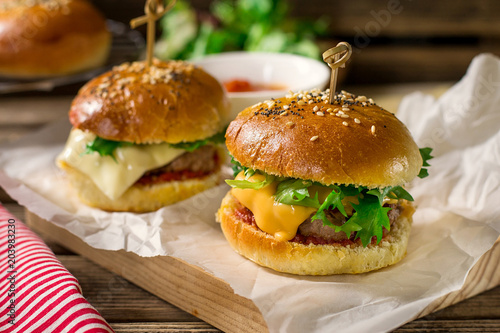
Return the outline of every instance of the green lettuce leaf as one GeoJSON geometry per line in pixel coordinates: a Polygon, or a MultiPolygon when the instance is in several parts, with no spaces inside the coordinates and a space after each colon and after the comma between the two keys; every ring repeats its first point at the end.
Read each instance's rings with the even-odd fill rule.
{"type": "Polygon", "coordinates": [[[247,178],[251,176],[252,175],[247,176],[247,170],[252,170],[248,168],[243,166],[236,160],[234,158],[231,154],[231,161],[233,173],[233,177],[236,177],[241,171],[245,171],[245,175],[247,178]]]}
{"type": "Polygon", "coordinates": [[[279,183],[277,190],[275,194],[275,201],[283,204],[292,205],[297,205],[318,208],[320,207],[319,199],[318,198],[318,194],[316,193],[315,197],[311,197],[308,189],[312,185],[312,181],[306,181],[298,179],[288,179],[279,183]]]}
{"type": "Polygon", "coordinates": [[[343,231],[349,234],[353,231],[356,231],[355,239],[360,238],[363,245],[365,248],[371,241],[373,236],[377,237],[377,244],[381,241],[383,234],[383,227],[390,231],[390,222],[387,213],[391,208],[382,206],[376,196],[367,195],[359,199],[359,204],[352,204],[355,210],[353,215],[344,225],[335,227],[336,231],[343,231]]]}
{"type": "Polygon", "coordinates": [[[390,186],[382,189],[376,189],[368,190],[367,193],[368,194],[375,196],[379,199],[381,206],[385,197],[388,197],[392,199],[404,199],[410,201],[414,201],[413,197],[402,187],[401,186],[391,187],[390,186]]]}
{"type": "Polygon", "coordinates": [[[248,180],[249,176],[245,179],[241,180],[226,180],[227,184],[234,188],[246,189],[250,189],[257,190],[262,188],[272,183],[277,178],[274,176],[266,174],[264,180],[260,181],[252,181],[248,180]]]}
{"type": "Polygon", "coordinates": [[[116,161],[114,154],[115,149],[119,147],[132,145],[132,143],[128,142],[115,141],[103,139],[103,138],[97,136],[91,143],[87,143],[85,151],[84,150],[83,155],[92,153],[97,152],[101,157],[108,156],[112,157],[116,161]]]}
{"type": "Polygon", "coordinates": [[[182,142],[174,144],[169,144],[169,146],[173,148],[187,150],[185,151],[191,152],[201,147],[210,143],[215,144],[223,144],[225,141],[225,129],[224,131],[217,133],[214,135],[206,139],[189,142],[182,142]]]}
{"type": "MultiPolygon", "coordinates": [[[[96,152],[101,156],[109,156],[116,160],[114,156],[114,152],[117,148],[126,146],[137,145],[141,145],[128,142],[108,140],[97,136],[94,140],[86,145],[86,148],[83,154],[88,154],[96,152]]],[[[175,144],[169,144],[169,146],[173,148],[187,150],[185,151],[191,152],[205,145],[210,143],[215,144],[223,144],[225,141],[225,130],[203,140],[199,140],[191,142],[183,142],[175,144]]]]}

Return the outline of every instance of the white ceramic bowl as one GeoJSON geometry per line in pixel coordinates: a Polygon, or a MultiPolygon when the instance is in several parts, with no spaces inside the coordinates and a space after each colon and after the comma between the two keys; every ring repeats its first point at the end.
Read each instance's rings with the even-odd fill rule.
{"type": "Polygon", "coordinates": [[[227,92],[232,104],[232,114],[233,118],[241,111],[247,107],[268,99],[282,97],[290,91],[309,90],[314,88],[325,89],[330,79],[330,69],[325,63],[309,58],[292,54],[278,53],[243,52],[228,52],[208,56],[194,61],[222,83],[236,79],[243,79],[255,84],[274,85],[282,86],[283,90],[267,90],[248,92],[227,92]]]}

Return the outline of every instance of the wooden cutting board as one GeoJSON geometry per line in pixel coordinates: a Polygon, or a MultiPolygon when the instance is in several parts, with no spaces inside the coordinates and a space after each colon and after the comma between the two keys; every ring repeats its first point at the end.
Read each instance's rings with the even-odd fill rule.
{"type": "MultiPolygon", "coordinates": [[[[254,303],[249,299],[236,295],[228,283],[207,273],[200,268],[191,265],[179,259],[166,256],[144,258],[130,252],[101,250],[93,248],[76,236],[52,223],[42,219],[31,212],[26,212],[26,221],[29,227],[45,237],[50,238],[76,253],[81,255],[150,292],[162,299],[194,315],[216,327],[226,332],[268,332],[267,326],[260,312],[254,303]]],[[[500,267],[497,263],[500,258],[500,241],[497,241],[494,245],[478,262],[470,272],[462,289],[443,296],[432,303],[413,319],[418,318],[456,303],[460,301],[492,288],[500,284],[500,267]]]]}

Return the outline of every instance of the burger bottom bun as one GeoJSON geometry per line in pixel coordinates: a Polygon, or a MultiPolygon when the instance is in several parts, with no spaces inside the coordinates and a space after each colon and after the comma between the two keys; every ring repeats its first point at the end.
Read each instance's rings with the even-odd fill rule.
{"type": "Polygon", "coordinates": [[[142,213],[147,212],[154,211],[160,208],[186,199],[196,194],[211,188],[219,184],[222,176],[220,170],[202,178],[196,178],[179,181],[172,181],[151,185],[134,185],[127,190],[119,199],[112,200],[105,195],[94,183],[89,177],[77,170],[65,164],[61,166],[65,172],[66,177],[79,197],[80,201],[89,206],[98,208],[107,211],[116,211],[142,213]]]}
{"type": "Polygon", "coordinates": [[[406,254],[406,250],[410,233],[412,220],[410,216],[401,215],[396,222],[392,225],[391,230],[378,245],[370,244],[365,248],[359,245],[344,246],[340,245],[305,245],[293,242],[283,241],[278,241],[272,236],[240,220],[234,213],[240,204],[234,196],[229,192],[224,198],[217,214],[217,219],[221,224],[222,231],[231,246],[236,252],[260,265],[282,272],[300,275],[319,275],[354,274],[368,272],[398,263],[406,254]]]}

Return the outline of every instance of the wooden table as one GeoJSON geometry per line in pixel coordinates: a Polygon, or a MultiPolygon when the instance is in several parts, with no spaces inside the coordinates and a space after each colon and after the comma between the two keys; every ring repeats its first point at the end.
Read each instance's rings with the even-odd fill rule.
{"type": "MultiPolygon", "coordinates": [[[[58,244],[56,240],[42,236],[49,246],[68,270],[79,280],[85,296],[112,326],[118,332],[221,332],[217,328],[153,295],[122,278],[104,269],[83,257],[72,252],[58,244]]],[[[476,296],[416,320],[399,328],[394,332],[442,332],[446,331],[459,332],[500,332],[500,287],[496,287],[476,296]]],[[[0,142],[8,142],[36,130],[46,124],[66,116],[72,96],[18,96],[8,97],[0,96],[0,142]]],[[[365,94],[376,98],[377,102],[389,109],[396,110],[400,97],[409,92],[418,89],[438,95],[448,87],[448,83],[439,84],[373,87],[349,87],[351,91],[365,94]]],[[[22,221],[26,221],[25,210],[0,189],[0,202],[22,221]]]]}

